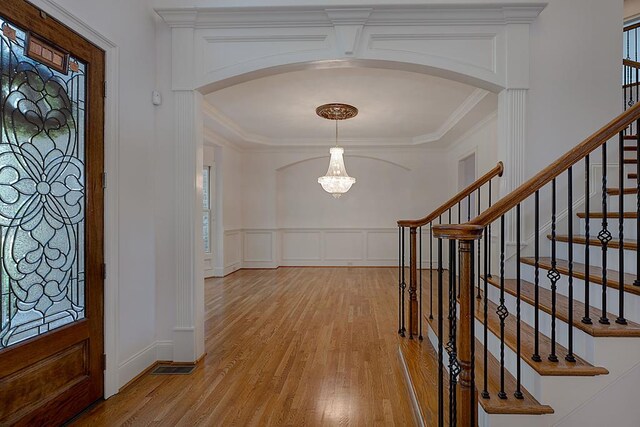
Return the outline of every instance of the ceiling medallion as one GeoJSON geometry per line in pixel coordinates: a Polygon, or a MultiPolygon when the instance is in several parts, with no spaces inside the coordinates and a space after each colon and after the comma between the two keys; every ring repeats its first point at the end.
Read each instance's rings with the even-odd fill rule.
{"type": "Polygon", "coordinates": [[[338,121],[353,118],[358,114],[358,109],[350,105],[338,103],[331,103],[322,105],[316,108],[317,115],[323,118],[335,121],[335,132],[336,146],[330,149],[331,156],[328,170],[325,176],[319,177],[318,180],[324,190],[329,193],[335,198],[339,198],[342,194],[346,193],[357,180],[347,174],[343,157],[344,149],[338,146],[338,121]]]}
{"type": "Polygon", "coordinates": [[[321,117],[331,120],[344,120],[349,119],[355,117],[358,113],[358,109],[355,107],[347,104],[337,103],[328,103],[320,106],[316,108],[316,114],[321,117]]]}

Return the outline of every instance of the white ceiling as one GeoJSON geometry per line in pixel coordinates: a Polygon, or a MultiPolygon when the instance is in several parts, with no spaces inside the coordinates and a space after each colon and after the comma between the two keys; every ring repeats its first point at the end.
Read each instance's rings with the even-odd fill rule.
{"type": "Polygon", "coordinates": [[[326,146],[334,141],[335,123],[315,115],[315,108],[324,103],[341,102],[356,106],[360,111],[356,117],[339,123],[340,145],[377,146],[400,146],[426,144],[441,146],[452,141],[451,135],[461,135],[476,123],[497,110],[497,98],[494,94],[454,81],[428,75],[396,70],[364,68],[335,68],[291,72],[257,79],[219,90],[205,96],[205,125],[230,141],[246,146],[264,145],[277,146],[326,146]]]}

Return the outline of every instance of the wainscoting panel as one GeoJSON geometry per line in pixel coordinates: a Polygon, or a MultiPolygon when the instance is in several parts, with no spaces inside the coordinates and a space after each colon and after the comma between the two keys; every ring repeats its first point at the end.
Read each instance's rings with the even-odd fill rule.
{"type": "Polygon", "coordinates": [[[242,242],[243,230],[227,230],[224,235],[224,273],[225,275],[242,268],[242,242]]]}
{"type": "Polygon", "coordinates": [[[340,262],[347,261],[364,261],[364,251],[365,231],[323,231],[324,242],[323,249],[323,261],[336,261],[340,262]]]}
{"type": "MultiPolygon", "coordinates": [[[[398,228],[351,229],[259,229],[229,230],[225,231],[225,263],[224,276],[241,268],[275,268],[282,266],[398,266],[398,228]]],[[[428,228],[424,227],[422,238],[422,268],[428,269],[430,265],[429,238],[428,228]]],[[[405,231],[405,257],[407,267],[409,262],[409,230],[405,231]]],[[[445,245],[444,261],[447,262],[447,246],[445,245]]],[[[433,267],[438,266],[434,254],[433,267]]],[[[435,240],[433,246],[435,252],[437,242],[435,240]]]]}
{"type": "Polygon", "coordinates": [[[282,240],[282,265],[316,265],[303,263],[296,264],[295,262],[306,261],[321,261],[321,243],[322,233],[318,230],[281,230],[282,240]]]}
{"type": "Polygon", "coordinates": [[[243,259],[243,268],[278,268],[277,255],[277,242],[278,234],[276,230],[244,230],[243,259]]]}
{"type": "Polygon", "coordinates": [[[398,255],[398,230],[387,230],[369,231],[366,235],[366,259],[372,261],[381,261],[397,263],[398,255]]]}

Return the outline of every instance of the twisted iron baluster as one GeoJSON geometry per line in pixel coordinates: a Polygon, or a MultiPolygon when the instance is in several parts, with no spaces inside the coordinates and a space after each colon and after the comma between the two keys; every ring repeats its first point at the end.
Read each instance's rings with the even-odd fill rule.
{"type": "Polygon", "coordinates": [[[500,224],[501,229],[500,244],[500,304],[496,310],[500,320],[500,390],[497,396],[501,399],[507,399],[507,395],[505,391],[505,365],[504,346],[505,324],[505,320],[509,314],[508,310],[505,305],[504,290],[504,275],[505,253],[505,218],[502,214],[500,224]]]}
{"type": "Polygon", "coordinates": [[[585,249],[585,263],[584,294],[585,314],[581,321],[585,324],[592,324],[592,320],[590,317],[590,239],[590,170],[590,158],[588,154],[585,158],[585,242],[586,240],[585,249]]]}
{"type": "Polygon", "coordinates": [[[609,320],[607,316],[607,285],[608,281],[607,276],[607,254],[608,244],[611,240],[612,236],[608,229],[607,190],[607,143],[605,142],[602,146],[602,163],[603,167],[602,178],[602,230],[598,233],[598,238],[601,243],[602,263],[602,312],[598,323],[605,324],[610,324],[609,320]]]}
{"type": "Polygon", "coordinates": [[[557,289],[556,285],[560,278],[560,275],[556,267],[556,188],[556,181],[554,178],[552,182],[552,254],[551,269],[548,271],[547,276],[551,283],[552,297],[551,331],[551,352],[548,357],[548,361],[557,362],[558,360],[556,353],[556,309],[557,289]]]}

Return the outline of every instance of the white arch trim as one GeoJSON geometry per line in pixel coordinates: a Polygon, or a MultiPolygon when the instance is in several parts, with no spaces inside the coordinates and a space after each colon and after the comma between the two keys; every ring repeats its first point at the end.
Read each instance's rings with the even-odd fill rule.
{"type": "Polygon", "coordinates": [[[529,85],[529,27],[547,3],[497,3],[488,1],[469,4],[430,4],[399,6],[386,5],[322,8],[287,6],[277,7],[157,9],[158,13],[172,29],[172,85],[175,109],[176,221],[177,239],[176,310],[178,323],[174,329],[174,360],[179,361],[196,361],[204,352],[203,282],[196,259],[201,259],[202,246],[194,231],[200,218],[197,204],[200,167],[198,161],[202,148],[202,94],[234,81],[266,75],[274,70],[307,66],[321,67],[342,66],[345,61],[381,61],[388,64],[406,64],[438,75],[472,84],[499,93],[499,155],[508,165],[501,187],[503,194],[520,185],[524,149],[526,96],[529,85]]]}

